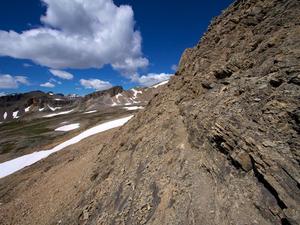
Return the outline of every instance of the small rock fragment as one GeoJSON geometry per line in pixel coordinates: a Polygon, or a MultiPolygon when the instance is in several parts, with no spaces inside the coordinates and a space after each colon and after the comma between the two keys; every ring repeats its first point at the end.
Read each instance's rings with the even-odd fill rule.
{"type": "Polygon", "coordinates": [[[213,88],[212,84],[206,81],[203,81],[201,84],[203,88],[208,89],[212,89],[213,88]]]}

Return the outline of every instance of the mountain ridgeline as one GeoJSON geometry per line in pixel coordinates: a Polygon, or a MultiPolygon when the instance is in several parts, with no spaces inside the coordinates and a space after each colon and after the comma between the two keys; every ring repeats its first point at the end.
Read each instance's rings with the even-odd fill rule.
{"type": "Polygon", "coordinates": [[[103,146],[98,155],[97,168],[91,176],[93,184],[83,196],[70,215],[64,218],[64,224],[173,224],[300,224],[300,215],[299,132],[300,111],[299,107],[300,91],[299,83],[300,77],[300,41],[300,2],[296,0],[238,0],[214,20],[197,46],[185,51],[181,59],[179,69],[164,90],[153,98],[144,110],[140,112],[114,135],[113,141],[103,146]]]}
{"type": "Polygon", "coordinates": [[[71,110],[75,112],[82,112],[92,110],[104,110],[112,107],[134,105],[146,105],[151,98],[160,91],[163,85],[158,84],[148,88],[133,88],[129,90],[125,90],[120,86],[113,87],[107,90],[99,91],[94,92],[83,97],[76,95],[70,95],[56,94],[51,92],[45,93],[41,91],[36,91],[20,94],[13,94],[0,97],[0,122],[7,122],[18,119],[21,120],[28,120],[41,117],[48,114],[53,111],[57,112],[71,110]]]}

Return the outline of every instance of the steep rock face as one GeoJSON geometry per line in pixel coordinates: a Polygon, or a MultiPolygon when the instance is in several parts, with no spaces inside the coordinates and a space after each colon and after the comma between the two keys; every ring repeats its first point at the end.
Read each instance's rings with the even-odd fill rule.
{"type": "Polygon", "coordinates": [[[181,59],[179,70],[169,83],[167,89],[153,98],[145,109],[117,132],[111,144],[104,146],[99,153],[97,168],[91,177],[93,184],[88,192],[84,193],[80,202],[68,217],[63,216],[62,224],[233,224],[300,224],[299,208],[300,208],[299,139],[300,57],[300,3],[296,0],[281,1],[277,0],[240,0],[233,4],[219,17],[213,21],[206,34],[195,48],[186,50],[181,59]]]}

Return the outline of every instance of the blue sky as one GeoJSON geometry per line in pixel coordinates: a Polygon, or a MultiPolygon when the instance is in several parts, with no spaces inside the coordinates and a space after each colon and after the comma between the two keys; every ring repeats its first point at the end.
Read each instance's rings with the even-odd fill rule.
{"type": "Polygon", "coordinates": [[[195,45],[206,30],[212,17],[219,15],[233,0],[207,0],[203,1],[193,0],[178,1],[170,0],[143,0],[68,0],[63,6],[60,0],[28,0],[24,1],[14,0],[5,0],[1,3],[0,16],[0,93],[26,92],[32,90],[50,91],[67,94],[76,93],[83,95],[93,91],[107,88],[111,86],[120,85],[127,89],[136,86],[148,85],[168,78],[170,74],[174,73],[172,66],[177,64],[184,49],[195,45]]]}

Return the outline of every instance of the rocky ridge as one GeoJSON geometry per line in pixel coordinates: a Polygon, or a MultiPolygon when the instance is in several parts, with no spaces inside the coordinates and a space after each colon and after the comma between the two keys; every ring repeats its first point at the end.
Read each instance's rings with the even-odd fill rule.
{"type": "Polygon", "coordinates": [[[299,112],[300,34],[300,2],[296,0],[281,1],[277,0],[238,0],[212,22],[207,32],[196,47],[184,51],[177,74],[170,81],[167,88],[152,99],[145,110],[141,112],[114,135],[114,141],[103,147],[99,153],[97,167],[91,177],[94,183],[83,196],[69,217],[63,217],[62,224],[300,224],[300,209],[299,126],[300,116],[299,112]]]}

